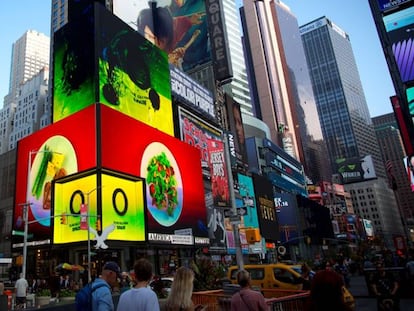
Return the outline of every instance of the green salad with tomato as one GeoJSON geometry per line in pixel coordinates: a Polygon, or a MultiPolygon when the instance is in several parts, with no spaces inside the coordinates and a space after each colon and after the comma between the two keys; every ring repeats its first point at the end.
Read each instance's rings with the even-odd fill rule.
{"type": "Polygon", "coordinates": [[[174,169],[164,152],[151,158],[147,167],[147,184],[149,188],[149,192],[152,199],[152,205],[161,210],[165,210],[169,216],[172,216],[175,208],[178,204],[177,181],[175,177],[174,169]]]}

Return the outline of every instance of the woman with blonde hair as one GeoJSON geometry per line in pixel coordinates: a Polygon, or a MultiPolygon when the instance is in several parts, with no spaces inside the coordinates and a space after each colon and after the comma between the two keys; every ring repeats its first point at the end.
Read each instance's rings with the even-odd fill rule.
{"type": "Polygon", "coordinates": [[[168,311],[190,311],[197,310],[194,305],[192,301],[193,284],[194,278],[194,272],[190,269],[185,267],[181,267],[177,269],[171,289],[163,310],[168,311]]]}

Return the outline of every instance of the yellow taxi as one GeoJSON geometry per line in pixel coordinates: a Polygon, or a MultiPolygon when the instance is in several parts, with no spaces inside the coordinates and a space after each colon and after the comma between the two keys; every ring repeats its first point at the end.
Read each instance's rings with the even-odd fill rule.
{"type": "MultiPolygon", "coordinates": [[[[293,267],[293,266],[281,263],[277,263],[273,264],[250,264],[244,265],[244,269],[250,273],[251,281],[251,285],[264,289],[274,289],[274,288],[298,290],[302,288],[302,283],[300,279],[300,274],[293,267]]],[[[236,276],[238,271],[238,266],[229,266],[227,277],[233,284],[237,284],[236,276]]]]}

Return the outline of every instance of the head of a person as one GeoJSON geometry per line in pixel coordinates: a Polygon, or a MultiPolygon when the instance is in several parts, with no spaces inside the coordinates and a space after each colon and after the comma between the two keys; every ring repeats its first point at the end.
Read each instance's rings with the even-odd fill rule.
{"type": "Polygon", "coordinates": [[[102,277],[109,285],[113,287],[117,285],[118,284],[118,280],[121,276],[121,270],[119,266],[116,262],[111,261],[107,261],[103,267],[102,272],[102,277]]]}
{"type": "Polygon", "coordinates": [[[192,309],[193,304],[192,299],[193,286],[194,278],[194,272],[190,269],[186,267],[179,267],[176,271],[172,285],[171,290],[166,303],[166,310],[181,310],[181,308],[185,310],[192,309]]]}
{"type": "Polygon", "coordinates": [[[301,267],[302,274],[309,274],[311,269],[310,268],[308,264],[307,263],[303,263],[301,267]]]}
{"type": "Polygon", "coordinates": [[[344,306],[343,290],[344,284],[343,278],[337,272],[330,270],[321,270],[316,273],[313,278],[311,286],[311,300],[316,310],[342,310],[344,306]]]}
{"type": "Polygon", "coordinates": [[[153,267],[151,263],[148,259],[142,258],[136,261],[134,265],[134,270],[135,278],[137,282],[149,282],[151,279],[153,275],[153,267]]]}
{"type": "Polygon", "coordinates": [[[239,270],[237,274],[237,282],[242,288],[250,286],[250,274],[248,271],[244,270],[239,270]]]}
{"type": "Polygon", "coordinates": [[[137,28],[138,32],[151,42],[161,49],[168,52],[172,47],[174,35],[173,22],[173,18],[168,8],[164,7],[156,7],[142,10],[139,15],[137,19],[137,28]]]}
{"type": "Polygon", "coordinates": [[[383,263],[379,262],[376,264],[376,268],[379,273],[383,273],[385,272],[384,265],[383,263]]]}

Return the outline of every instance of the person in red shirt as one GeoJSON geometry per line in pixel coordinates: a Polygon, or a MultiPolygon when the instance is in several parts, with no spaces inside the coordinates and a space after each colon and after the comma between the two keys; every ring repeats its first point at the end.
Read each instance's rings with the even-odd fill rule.
{"type": "Polygon", "coordinates": [[[250,285],[250,273],[244,270],[240,270],[237,274],[237,280],[240,287],[240,291],[233,295],[231,301],[231,311],[265,311],[269,309],[266,303],[265,299],[261,293],[252,289],[250,285]]]}

